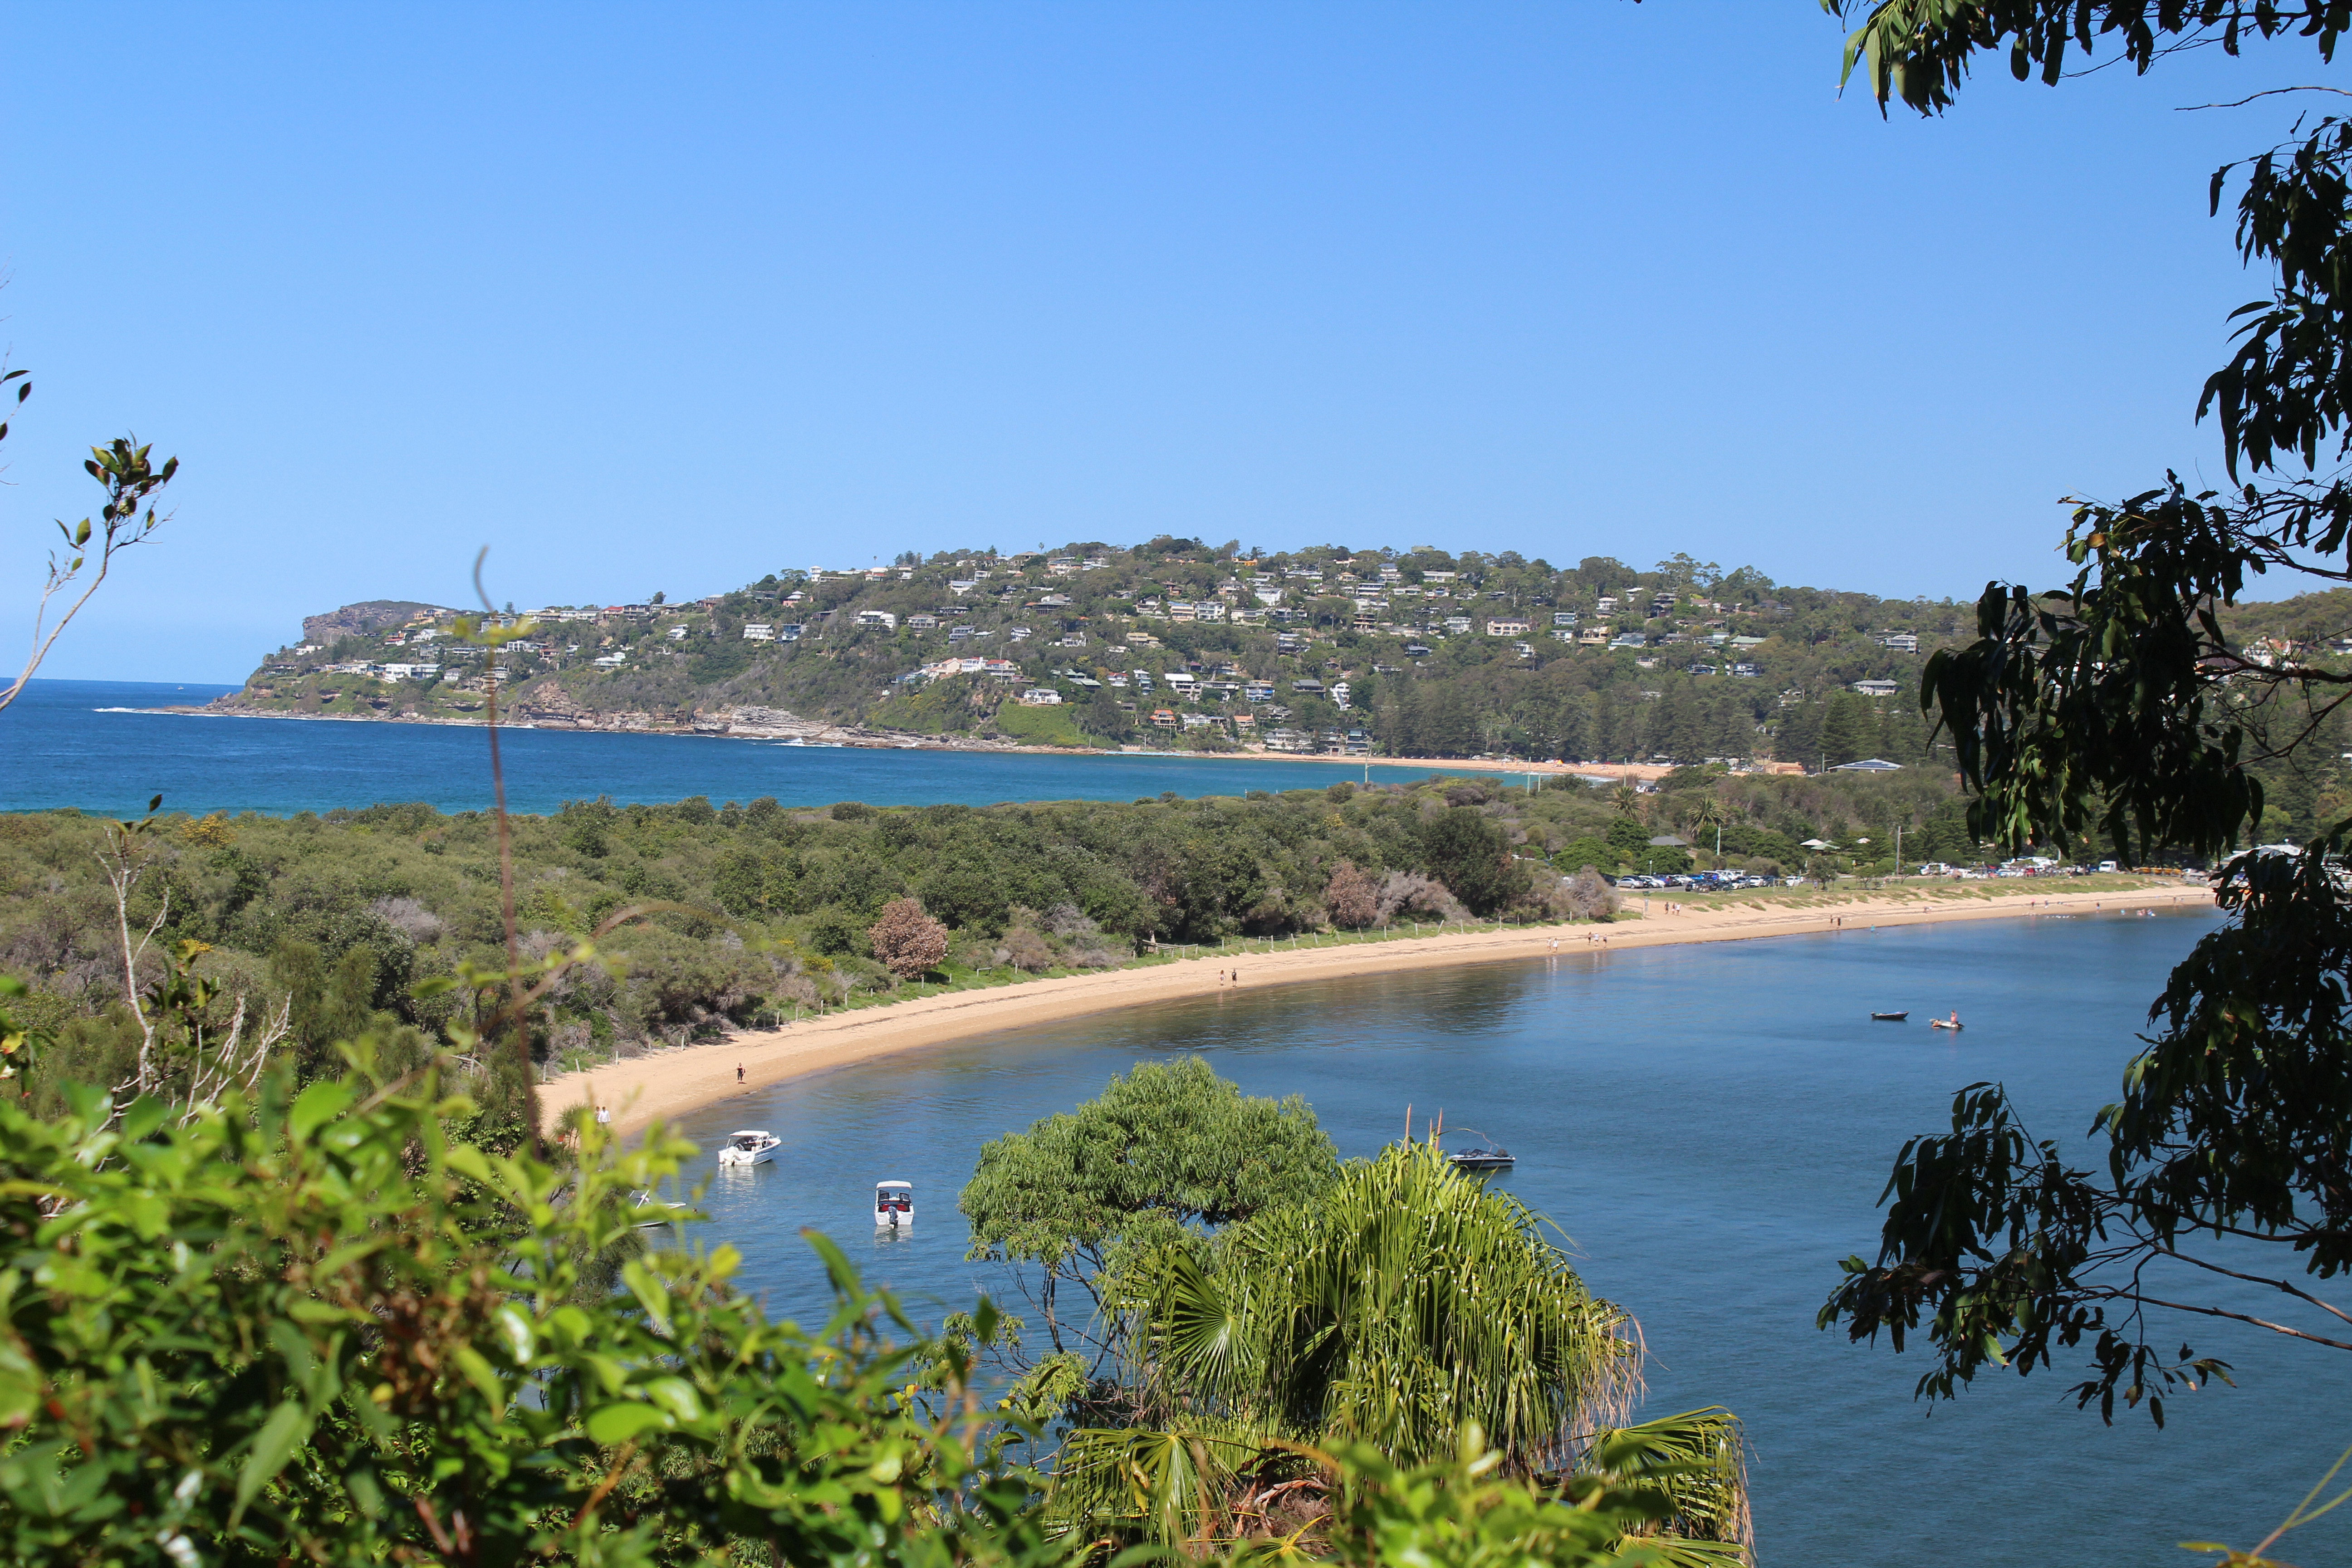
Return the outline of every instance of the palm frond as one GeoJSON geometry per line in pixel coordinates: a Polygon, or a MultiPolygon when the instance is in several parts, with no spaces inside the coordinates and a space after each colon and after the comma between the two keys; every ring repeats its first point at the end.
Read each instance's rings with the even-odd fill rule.
{"type": "Polygon", "coordinates": [[[1746,1547],[1752,1540],[1745,1469],[1745,1447],[1738,1417],[1722,1407],[1711,1406],[1594,1433],[1587,1446],[1578,1473],[1612,1483],[1652,1487],[1663,1495],[1671,1511],[1659,1526],[1665,1538],[1703,1544],[1746,1547]]]}

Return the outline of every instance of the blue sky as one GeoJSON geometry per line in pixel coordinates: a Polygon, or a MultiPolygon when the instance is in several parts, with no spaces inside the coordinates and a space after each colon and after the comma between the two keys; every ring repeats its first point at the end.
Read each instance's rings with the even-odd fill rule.
{"type": "Polygon", "coordinates": [[[129,428],[184,459],[168,532],[131,554],[47,669],[56,676],[236,680],[312,612],[368,596],[462,602],[474,551],[488,543],[495,596],[526,605],[707,594],[785,565],[862,563],[903,550],[1187,534],[1253,543],[1438,544],[1650,563],[1675,551],[1815,585],[1971,596],[1990,575],[2052,578],[2063,493],[2128,494],[2175,468],[2221,478],[2194,395],[2224,351],[2226,310],[2256,293],[2203,197],[2210,167],[2283,135],[2294,101],[2185,115],[2174,108],[2322,75],[2302,45],[2102,72],[2054,90],[1982,77],[1946,121],[1890,120],[1834,88],[1841,30],[1808,0],[1557,5],[1063,5],[10,7],[0,21],[9,166],[0,189],[0,340],[37,386],[7,443],[0,564],[28,605],[50,520],[91,509],[81,448],[129,428]]]}

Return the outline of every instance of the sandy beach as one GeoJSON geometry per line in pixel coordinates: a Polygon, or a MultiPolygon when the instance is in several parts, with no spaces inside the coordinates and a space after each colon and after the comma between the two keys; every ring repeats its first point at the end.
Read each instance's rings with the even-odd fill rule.
{"type": "Polygon", "coordinates": [[[2126,891],[2060,891],[2029,884],[1968,885],[1965,895],[1936,897],[1925,887],[1905,895],[1858,896],[1791,906],[1737,900],[1671,913],[1665,900],[1654,900],[1648,917],[1603,924],[1548,925],[1253,953],[1223,952],[1157,965],[952,993],[803,1021],[780,1028],[742,1032],[724,1041],[663,1051],[558,1077],[541,1089],[542,1115],[549,1121],[583,1104],[610,1107],[615,1129],[625,1135],[677,1117],[743,1090],[964,1037],[1215,994],[1229,984],[1254,991],[1303,982],[1566,953],[1732,941],[1935,922],[2208,904],[2204,888],[2169,885],[2126,891]]]}

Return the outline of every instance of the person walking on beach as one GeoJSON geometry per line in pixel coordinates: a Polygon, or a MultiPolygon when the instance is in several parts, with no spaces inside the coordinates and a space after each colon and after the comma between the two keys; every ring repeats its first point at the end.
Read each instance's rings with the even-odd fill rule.
{"type": "Polygon", "coordinates": [[[739,1084],[744,1082],[745,1072],[744,1066],[739,1062],[736,1071],[739,1084]]]}

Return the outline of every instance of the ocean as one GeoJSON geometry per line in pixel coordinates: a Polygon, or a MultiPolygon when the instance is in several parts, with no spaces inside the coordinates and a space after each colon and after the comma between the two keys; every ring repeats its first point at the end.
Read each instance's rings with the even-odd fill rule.
{"type": "MultiPolygon", "coordinates": [[[[235,687],[37,679],[0,719],[0,811],[74,808],[120,816],[138,814],[159,794],[166,810],[280,815],[423,800],[444,811],[487,810],[492,802],[486,735],[479,728],[161,714],[139,710],[207,702],[235,687]]],[[[1428,767],[1136,755],[1055,755],[821,747],[706,738],[505,729],[500,741],[510,811],[551,813],[568,800],[610,795],[617,803],[663,804],[701,795],[716,804],[770,796],[794,806],[853,800],[882,805],[1072,799],[1120,800],[1173,793],[1185,797],[1323,787],[1344,779],[1402,782],[1429,777],[1428,767]]]]}
{"type": "MultiPolygon", "coordinates": [[[[1090,1098],[1135,1061],[1195,1050],[1253,1094],[1306,1096],[1347,1155],[1365,1155],[1401,1134],[1407,1105],[1509,1146],[1519,1163],[1498,1180],[1560,1226],[1589,1283],[1637,1315],[1648,1340],[1651,1413],[1723,1404],[1745,1418],[1762,1563],[1894,1568],[2104,1568],[2194,1562],[2176,1543],[2195,1538],[2250,1545],[2278,1523],[2352,1438],[2344,1354],[2173,1314],[2156,1331],[2231,1361],[2239,1385],[2170,1400],[2165,1431],[2134,1412],[2105,1427],[2063,1392],[2084,1373],[2078,1353],[2025,1379],[1993,1370],[1953,1404],[1915,1403],[1911,1389],[1928,1362],[1813,1327],[1842,1257],[1876,1254],[1878,1194],[1904,1139],[1948,1125],[1951,1092],[1981,1079],[2007,1083],[2037,1136],[2076,1140],[2116,1088],[2146,1008],[2168,969],[2217,917],[2203,911],[2139,918],[2035,918],[1593,954],[1235,993],[900,1055],[730,1099],[687,1121],[706,1152],[736,1128],[770,1128],[786,1140],[776,1164],[721,1173],[704,1157],[710,1222],[697,1236],[742,1248],[748,1282],[781,1313],[821,1321],[826,1288],[797,1227],[825,1229],[930,1321],[989,1291],[1036,1321],[1003,1270],[969,1261],[955,1195],[985,1141],[1090,1098]],[[915,1183],[918,1224],[905,1237],[871,1231],[870,1190],[884,1178],[915,1183]],[[1957,1008],[1969,1027],[1958,1037],[1866,1017],[1899,1006],[1919,1019],[1957,1008]]],[[[2352,1522],[2336,1514],[2280,1543],[2284,1562],[2352,1562],[2352,1522]]],[[[2275,1315],[2280,1297],[2246,1288],[2245,1305],[2275,1315]]]]}

